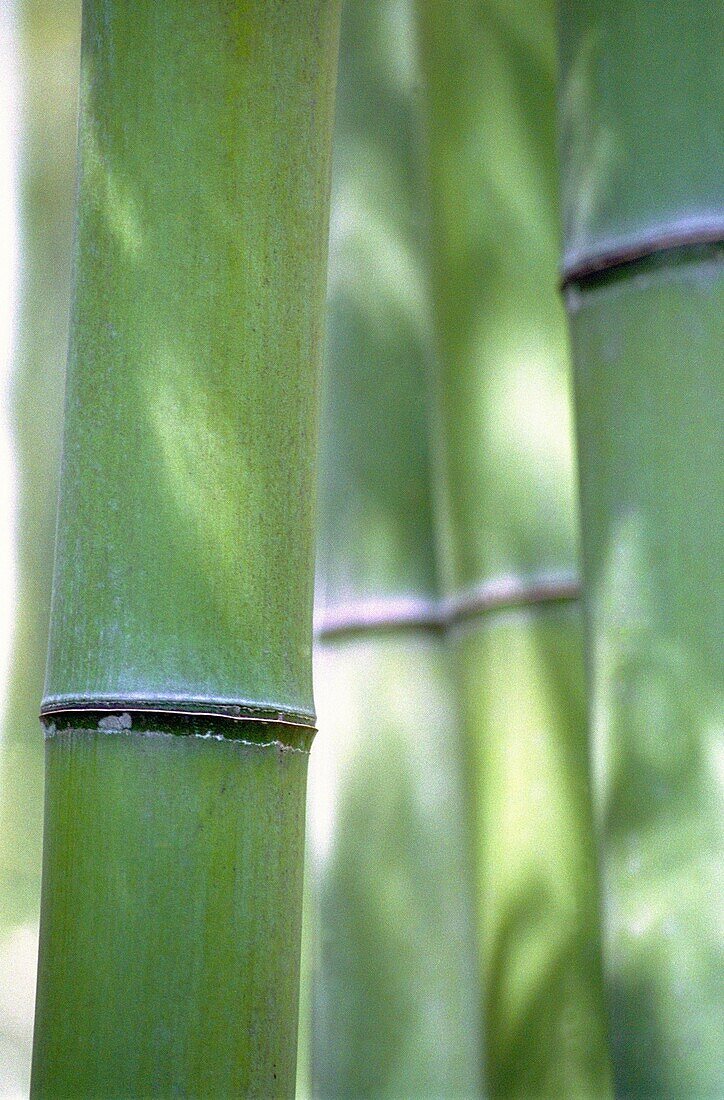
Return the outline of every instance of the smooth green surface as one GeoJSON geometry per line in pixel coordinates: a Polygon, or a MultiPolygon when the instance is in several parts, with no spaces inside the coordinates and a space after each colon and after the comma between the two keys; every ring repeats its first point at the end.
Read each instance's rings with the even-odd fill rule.
{"type": "Polygon", "coordinates": [[[602,989],[597,879],[588,776],[580,610],[577,604],[504,612],[455,633],[452,653],[458,669],[456,685],[463,728],[468,732],[466,776],[474,819],[479,889],[479,928],[485,989],[488,1090],[493,1097],[571,1097],[598,1100],[611,1094],[602,989]]]}
{"type": "MultiPolygon", "coordinates": [[[[396,629],[385,635],[319,640],[315,660],[315,692],[320,728],[311,762],[308,809],[310,898],[304,960],[309,1000],[301,1035],[309,1037],[308,1067],[300,1067],[300,1094],[328,1098],[471,1097],[482,1093],[482,1018],[470,848],[457,732],[445,648],[440,636],[396,629]]],[[[434,344],[426,279],[425,165],[412,6],[407,2],[354,0],[344,7],[334,145],[328,324],[323,394],[317,606],[319,621],[427,605],[437,588],[431,470],[428,383],[434,344]]]]}
{"type": "Polygon", "coordinates": [[[442,581],[449,595],[508,574],[520,579],[575,570],[575,519],[565,317],[556,290],[558,247],[555,161],[554,25],[552,4],[544,0],[523,5],[504,0],[417,0],[427,130],[433,317],[438,351],[436,401],[432,426],[436,443],[436,500],[442,581]]]}
{"type": "Polygon", "coordinates": [[[313,914],[315,993],[314,999],[313,1096],[328,1098],[474,1097],[482,1094],[481,1005],[465,787],[447,650],[439,637],[421,632],[319,644],[315,666],[320,727],[310,769],[309,825],[311,870],[319,887],[313,914]]]}
{"type": "Polygon", "coordinates": [[[722,351],[724,347],[724,282],[718,262],[684,258],[608,281],[571,298],[571,323],[575,358],[588,622],[592,733],[594,741],[596,790],[603,842],[607,970],[617,1082],[621,1096],[708,1097],[724,1093],[722,1001],[724,997],[724,953],[721,934],[722,795],[721,790],[724,605],[722,599],[721,505],[724,498],[722,351]]]}
{"type": "MultiPolygon", "coordinates": [[[[442,579],[447,593],[455,596],[477,587],[569,582],[577,573],[576,521],[565,318],[557,289],[557,223],[555,162],[554,9],[551,3],[419,1],[420,37],[427,106],[434,313],[439,354],[435,392],[436,498],[442,579]]],[[[493,1097],[608,1096],[611,1090],[600,967],[597,872],[591,837],[592,823],[585,724],[582,648],[577,606],[540,603],[518,612],[489,611],[450,638],[475,842],[488,1090],[493,1097]]]]}
{"type": "Polygon", "coordinates": [[[304,818],[307,754],[273,743],[263,746],[218,738],[218,722],[205,738],[156,732],[68,730],[47,740],[46,838],[33,1097],[62,1097],[288,1097],[294,1094],[304,818]]]}
{"type": "Polygon", "coordinates": [[[327,333],[320,447],[320,509],[317,605],[324,613],[371,598],[433,595],[437,587],[432,510],[427,385],[433,354],[433,335],[425,270],[426,234],[423,145],[412,11],[408,0],[388,0],[373,4],[352,0],[345,5],[340,48],[340,71],[335,119],[327,333]]]}
{"type": "Polygon", "coordinates": [[[319,0],[165,3],[88,0],[84,11],[76,277],[66,403],[66,427],[46,707],[88,700],[208,709],[223,704],[277,710],[312,721],[310,649],[317,377],[323,328],[332,109],[339,13],[337,0],[319,0]]]}
{"type": "Polygon", "coordinates": [[[724,137],[722,103],[724,99],[724,6],[720,0],[560,0],[561,130],[562,208],[564,231],[564,268],[584,263],[609,250],[645,247],[663,237],[724,231],[724,216],[721,203],[724,137]]]}

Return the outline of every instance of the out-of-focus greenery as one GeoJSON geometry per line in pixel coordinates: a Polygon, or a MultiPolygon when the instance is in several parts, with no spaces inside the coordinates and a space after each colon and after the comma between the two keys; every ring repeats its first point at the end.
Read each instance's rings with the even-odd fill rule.
{"type": "Polygon", "coordinates": [[[7,20],[14,29],[18,83],[12,100],[17,122],[20,206],[17,328],[10,398],[10,416],[17,491],[15,523],[17,583],[9,681],[3,705],[0,751],[0,985],[0,1094],[21,1095],[28,1085],[41,863],[43,786],[43,741],[37,715],[42,694],[46,654],[69,305],[73,190],[74,183],[80,4],[77,0],[24,0],[8,7],[7,20]]]}

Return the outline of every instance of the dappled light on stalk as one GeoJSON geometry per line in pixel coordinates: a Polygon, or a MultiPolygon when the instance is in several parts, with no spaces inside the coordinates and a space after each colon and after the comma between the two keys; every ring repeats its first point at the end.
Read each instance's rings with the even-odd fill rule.
{"type": "MultiPolygon", "coordinates": [[[[419,242],[410,238],[410,227],[395,209],[395,180],[379,172],[375,152],[349,135],[339,154],[341,182],[336,183],[330,233],[327,360],[336,375],[324,389],[324,424],[332,417],[345,420],[345,431],[359,437],[359,446],[349,446],[322,463],[323,473],[333,461],[335,470],[329,480],[329,498],[323,491],[321,503],[322,525],[341,531],[345,523],[354,522],[359,536],[350,544],[347,558],[327,562],[318,579],[317,601],[345,604],[356,597],[365,583],[372,589],[385,577],[408,573],[410,594],[415,595],[415,574],[420,567],[433,580],[430,550],[418,532],[430,521],[424,414],[424,380],[430,340],[429,302],[419,255],[419,242]],[[398,433],[394,440],[379,436],[371,447],[370,427],[396,407],[398,411],[398,433]],[[403,397],[400,388],[400,361],[402,357],[417,365],[419,384],[403,397]],[[401,468],[399,479],[389,475],[390,467],[401,462],[411,449],[418,456],[411,479],[401,468]],[[347,158],[354,159],[354,173],[349,181],[343,170],[347,158]],[[348,493],[343,480],[355,473],[355,495],[348,493]],[[355,416],[354,410],[362,404],[368,411],[365,419],[355,416]],[[390,508],[389,492],[399,495],[396,508],[390,508]],[[363,369],[368,361],[376,363],[374,373],[363,369]],[[396,213],[401,225],[391,224],[390,213],[396,213]]],[[[322,436],[323,453],[336,448],[335,438],[322,436]]]]}
{"type": "MultiPolygon", "coordinates": [[[[721,23],[716,4],[658,0],[214,0],[208,3],[84,0],[75,271],[50,650],[42,709],[48,780],[33,1095],[293,1095],[307,760],[315,724],[310,637],[314,627],[318,738],[310,773],[308,887],[297,1091],[304,1100],[694,1098],[723,1095],[724,701],[722,695],[721,384],[724,302],[719,116],[721,23]],[[327,294],[318,516],[315,489],[325,285],[327,294]],[[577,452],[571,434],[568,331],[573,355],[577,452]],[[335,84],[340,10],[345,10],[335,117],[335,84]]],[[[0,647],[0,1096],[27,1093],[41,851],[42,740],[36,721],[46,646],[68,305],[79,0],[6,0],[0,15],[0,217],[1,370],[0,494],[17,532],[11,565],[0,544],[0,611],[15,618],[0,647]]]]}
{"type": "Polygon", "coordinates": [[[688,1073],[695,1077],[700,1045],[714,1021],[694,1016],[682,1037],[678,1023],[686,1009],[686,998],[707,973],[715,985],[724,943],[724,929],[710,897],[720,877],[724,797],[715,761],[724,744],[724,701],[706,674],[706,664],[694,645],[671,628],[661,630],[661,607],[654,587],[649,545],[651,536],[641,515],[631,510],[620,517],[612,532],[599,582],[591,596],[594,680],[592,721],[600,818],[604,834],[604,905],[609,956],[613,1036],[622,1078],[635,1079],[642,1061],[662,1091],[673,1074],[688,1073]],[[638,1021],[639,1038],[635,1054],[622,1038],[633,1015],[638,1021]]]}
{"type": "MultiPolygon", "coordinates": [[[[384,587],[384,577],[407,574],[410,594],[414,595],[420,569],[430,585],[434,573],[429,546],[419,533],[430,524],[430,510],[424,396],[425,373],[429,363],[431,332],[427,286],[420,260],[420,241],[413,236],[410,217],[396,198],[396,178],[390,167],[389,150],[383,156],[367,136],[351,126],[348,134],[337,125],[343,136],[336,147],[330,239],[327,353],[327,372],[335,371],[323,390],[323,425],[333,420],[343,423],[347,446],[339,451],[334,437],[322,432],[321,526],[334,539],[351,522],[358,536],[350,542],[347,558],[330,556],[318,578],[317,602],[347,603],[365,588],[384,587]],[[397,438],[377,434],[374,446],[370,446],[372,426],[391,414],[397,409],[397,438]],[[400,361],[416,365],[417,374],[403,393],[400,361]],[[409,452],[417,455],[410,477],[404,464],[409,452]],[[346,481],[354,477],[354,494],[349,493],[346,481]],[[361,405],[367,410],[363,419],[354,412],[361,405]],[[390,493],[397,495],[396,507],[390,507],[390,493]]],[[[348,109],[342,99],[337,114],[344,120],[348,109]]],[[[405,134],[409,126],[403,118],[397,124],[405,134]]]]}
{"type": "Polygon", "coordinates": [[[473,2],[358,2],[345,7],[335,145],[328,335],[322,427],[321,526],[318,559],[316,679],[320,726],[310,801],[314,906],[308,924],[314,988],[312,1084],[327,1097],[473,1096],[608,1095],[609,1073],[605,1049],[578,615],[575,607],[576,537],[564,314],[557,294],[552,7],[473,2]],[[399,57],[381,42],[393,24],[406,44],[399,57]],[[462,982],[448,955],[453,948],[468,969],[462,982]]]}
{"type": "Polygon", "coordinates": [[[446,657],[441,640],[421,634],[416,637],[350,641],[339,646],[319,645],[315,669],[320,732],[310,766],[309,829],[317,897],[310,933],[314,938],[314,1094],[323,1097],[475,1096],[479,1094],[479,1008],[471,899],[465,896],[472,891],[459,759],[455,748],[453,702],[447,683],[446,657]]]}
{"type": "MultiPolygon", "coordinates": [[[[503,332],[495,333],[498,369],[479,398],[481,405],[479,416],[490,451],[496,455],[495,481],[483,487],[496,495],[508,518],[506,525],[491,525],[488,547],[494,547],[501,560],[532,560],[531,529],[535,531],[535,539],[546,539],[554,547],[570,539],[577,518],[569,383],[565,343],[547,343],[542,333],[522,329],[514,343],[503,332]],[[535,516],[535,525],[531,519],[531,510],[535,516]]],[[[484,351],[486,358],[493,355],[492,346],[484,351]]]]}
{"type": "Polygon", "coordinates": [[[341,47],[332,186],[327,334],[322,409],[317,607],[345,607],[369,596],[425,597],[435,584],[426,385],[432,354],[432,331],[427,275],[423,261],[426,239],[423,200],[424,188],[413,20],[408,0],[388,0],[374,8],[358,3],[347,4],[341,47]],[[396,39],[386,37],[394,26],[396,39]]]}
{"type": "MultiPolygon", "coordinates": [[[[403,235],[390,230],[387,220],[379,215],[370,201],[369,190],[364,183],[354,184],[337,196],[330,227],[330,308],[336,296],[354,291],[356,304],[363,312],[367,324],[390,323],[390,311],[398,324],[422,334],[429,333],[431,324],[429,315],[430,299],[417,251],[403,235]]],[[[365,161],[375,179],[379,179],[373,159],[366,155],[365,161]]],[[[394,191],[391,185],[388,201],[394,203],[394,191]]],[[[365,149],[357,149],[357,155],[364,156],[365,149]]]]}
{"type": "Polygon", "coordinates": [[[724,494],[721,452],[722,242],[721,167],[718,123],[721,113],[721,14],[716,4],[642,3],[637,0],[560,0],[563,239],[563,266],[574,366],[595,790],[601,836],[606,971],[617,1094],[628,1096],[720,1096],[724,1087],[721,1052],[724,1046],[721,909],[722,804],[712,768],[712,733],[722,722],[722,579],[721,505],[724,494]]]}
{"type": "MultiPolygon", "coordinates": [[[[125,184],[120,168],[114,168],[104,162],[102,148],[93,129],[86,129],[85,137],[84,169],[92,196],[99,209],[99,213],[106,221],[108,228],[118,245],[132,259],[142,263],[143,230],[140,210],[134,196],[132,184],[125,184]]],[[[86,68],[82,78],[84,87],[80,93],[86,98],[89,94],[88,83],[90,79],[86,68]]]]}
{"type": "Polygon", "coordinates": [[[470,586],[500,574],[530,575],[570,567],[575,539],[565,316],[556,291],[558,229],[555,188],[554,62],[552,10],[542,5],[536,21],[516,5],[420,5],[422,60],[427,82],[424,99],[429,143],[431,271],[438,366],[438,430],[444,438],[435,473],[448,487],[439,493],[450,514],[450,533],[441,558],[444,583],[449,587],[470,586]],[[528,437],[529,409],[538,404],[537,418],[528,437]],[[535,450],[539,469],[532,471],[535,450]]]}
{"type": "Polygon", "coordinates": [[[48,668],[42,710],[47,739],[45,854],[33,1073],[34,1096],[293,1095],[295,1072],[306,770],[314,723],[311,660],[316,419],[326,271],[330,151],[340,5],[338,0],[158,5],[122,0],[84,0],[75,279],[66,397],[66,417],[48,668]]]}
{"type": "Polygon", "coordinates": [[[580,623],[570,581],[577,573],[577,540],[565,313],[558,295],[553,6],[545,4],[437,2],[419,4],[428,139],[431,206],[431,265],[437,341],[436,427],[444,442],[435,452],[436,504],[450,516],[441,541],[440,568],[445,593],[466,593],[515,577],[522,607],[495,608],[468,619],[451,633],[475,845],[485,1021],[487,1086],[494,1097],[609,1096],[610,1082],[601,983],[596,871],[588,781],[580,623]],[[535,599],[536,579],[551,581],[548,597],[535,599]]]}
{"type": "MultiPolygon", "coordinates": [[[[482,1089],[481,1016],[470,849],[445,648],[439,635],[397,631],[355,639],[324,639],[326,624],[370,608],[417,610],[437,594],[428,393],[434,338],[428,285],[423,143],[411,4],[392,0],[370,6],[363,0],[345,5],[335,137],[327,337],[322,416],[317,618],[321,635],[316,654],[314,689],[320,727],[310,765],[310,888],[306,964],[312,1004],[302,1035],[311,1035],[311,1095],[332,1098],[423,1096],[478,1096],[482,1089]]],[[[300,1088],[306,1088],[303,1046],[300,1088]]]]}
{"type": "MultiPolygon", "coordinates": [[[[148,414],[151,463],[180,516],[185,545],[180,551],[193,561],[203,590],[228,630],[228,608],[223,596],[232,580],[245,601],[253,599],[254,577],[238,570],[239,545],[253,536],[272,488],[259,476],[255,479],[247,466],[243,432],[224,392],[213,391],[204,385],[196,362],[189,358],[186,348],[171,346],[155,356],[154,367],[140,380],[144,405],[148,414]]],[[[268,552],[273,553],[273,539],[268,552]]]]}
{"type": "MultiPolygon", "coordinates": [[[[124,29],[119,10],[107,24],[88,26],[82,85],[89,108],[81,114],[81,197],[78,239],[85,259],[79,270],[68,406],[77,416],[65,451],[68,468],[85,456],[93,490],[81,494],[71,477],[66,482],[67,511],[78,527],[60,531],[59,584],[78,575],[94,600],[92,611],[59,609],[53,633],[47,693],[55,701],[58,670],[72,650],[80,691],[111,698],[201,701],[213,691],[227,702],[286,708],[311,718],[311,672],[306,640],[311,626],[313,453],[316,424],[316,391],[299,378],[304,364],[318,362],[322,335],[320,311],[326,250],[326,215],[308,193],[326,194],[327,176],[311,136],[328,122],[327,76],[307,70],[300,54],[271,82],[264,65],[272,65],[270,36],[254,39],[262,64],[239,64],[241,55],[253,45],[244,34],[194,39],[193,78],[187,75],[181,55],[170,54],[161,73],[153,41],[163,15],[150,10],[148,38],[136,41],[135,75],[120,71],[124,29]],[[287,104],[272,125],[250,126],[249,107],[273,96],[287,104]],[[113,651],[102,663],[73,643],[84,632],[113,651]],[[122,89],[124,112],[142,121],[131,128],[103,99],[108,89],[122,89]],[[104,387],[119,391],[101,420],[88,397],[104,387]],[[297,635],[289,635],[296,599],[306,610],[297,635]],[[231,85],[221,101],[214,93],[221,65],[231,85]],[[185,97],[183,117],[169,107],[174,87],[185,97]],[[192,638],[204,636],[205,671],[196,657],[192,638]],[[287,144],[296,133],[308,135],[290,160],[287,144]],[[159,665],[156,684],[147,683],[147,669],[159,665]],[[192,79],[198,94],[189,95],[184,80],[192,79]],[[95,637],[105,615],[106,635],[95,637]]],[[[179,33],[192,35],[197,17],[184,8],[179,33]]],[[[266,11],[272,27],[293,17],[276,9],[266,11]]]]}
{"type": "Polygon", "coordinates": [[[577,607],[501,612],[483,629],[459,629],[454,642],[461,673],[458,682],[464,724],[480,723],[487,735],[469,744],[466,773],[475,822],[480,884],[479,918],[486,989],[489,1087],[493,1096],[523,1096],[534,1092],[544,1080],[551,1095],[600,1096],[606,1080],[596,904],[594,843],[584,830],[590,821],[582,657],[577,607]],[[553,1060],[547,1052],[566,1049],[566,1056],[553,1060]]]}

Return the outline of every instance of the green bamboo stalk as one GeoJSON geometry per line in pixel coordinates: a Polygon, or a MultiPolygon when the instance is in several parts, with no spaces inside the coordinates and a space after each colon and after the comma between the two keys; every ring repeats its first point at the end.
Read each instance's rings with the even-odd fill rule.
{"type": "Polygon", "coordinates": [[[310,864],[317,887],[317,903],[312,912],[316,936],[312,1050],[312,1095],[320,1097],[474,1097],[483,1094],[479,984],[470,862],[460,758],[456,745],[455,704],[443,642],[422,631],[399,629],[380,635],[319,643],[317,656],[320,732],[310,776],[310,864]]]}
{"type": "Polygon", "coordinates": [[[449,639],[456,667],[461,731],[467,746],[470,813],[475,831],[488,1087],[492,1096],[607,1096],[610,1092],[600,969],[598,898],[585,733],[584,678],[576,585],[577,563],[565,320],[557,294],[554,5],[550,2],[418,0],[422,72],[426,95],[434,316],[439,355],[436,385],[436,498],[443,593],[461,612],[449,639]]]}
{"type": "MultiPolygon", "coordinates": [[[[68,0],[51,5],[24,0],[3,7],[3,47],[15,55],[3,64],[3,97],[14,125],[2,139],[14,142],[19,206],[15,280],[17,303],[8,406],[15,479],[15,591],[11,594],[9,576],[2,572],[3,593],[14,598],[10,661],[2,708],[0,740],[0,990],[0,1095],[26,1095],[29,1084],[40,893],[43,805],[43,745],[36,720],[46,658],[62,417],[62,394],[68,322],[80,11],[68,0]]],[[[11,277],[9,252],[13,234],[3,226],[3,279],[11,277]]],[[[6,489],[11,479],[3,464],[2,477],[6,489]]],[[[5,315],[0,327],[11,322],[5,315]]]]}
{"type": "Polygon", "coordinates": [[[426,230],[418,80],[411,4],[352,0],[344,8],[334,152],[327,347],[321,437],[316,676],[320,731],[310,770],[309,814],[311,890],[308,967],[312,984],[311,1094],[318,1097],[469,1097],[481,1092],[480,1000],[470,867],[461,768],[445,648],[439,632],[405,620],[435,605],[437,591],[426,382],[433,352],[425,267],[426,230]]]}
{"type": "Polygon", "coordinates": [[[235,5],[90,1],[84,4],[76,274],[66,397],[66,424],[44,719],[47,772],[43,894],[33,1087],[34,1096],[206,1095],[288,1096],[294,1092],[306,756],[315,726],[310,682],[316,377],[322,337],[332,108],[339,14],[336,0],[297,0],[282,7],[255,0],[235,5]]]}
{"type": "Polygon", "coordinates": [[[561,53],[562,190],[564,203],[564,274],[575,364],[590,687],[590,721],[595,753],[595,783],[604,869],[606,970],[617,1089],[622,1096],[716,1097],[724,1092],[720,914],[721,800],[716,768],[722,716],[722,551],[718,520],[724,489],[721,441],[724,284],[720,248],[724,219],[721,203],[720,63],[723,29],[720,5],[566,2],[560,7],[561,53]]]}

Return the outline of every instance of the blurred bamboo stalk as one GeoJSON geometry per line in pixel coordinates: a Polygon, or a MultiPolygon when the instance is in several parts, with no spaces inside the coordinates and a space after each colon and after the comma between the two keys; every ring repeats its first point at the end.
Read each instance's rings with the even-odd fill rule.
{"type": "Polygon", "coordinates": [[[577,605],[575,511],[565,318],[557,294],[554,5],[548,0],[519,5],[503,0],[418,0],[422,72],[426,103],[432,280],[438,369],[434,387],[435,491],[441,584],[448,602],[479,607],[450,632],[461,733],[467,752],[468,805],[475,838],[488,1091],[495,1097],[570,1096],[599,1098],[610,1094],[599,948],[598,883],[592,827],[579,610],[577,605]]]}
{"type": "Polygon", "coordinates": [[[562,173],[565,287],[574,354],[595,789],[603,858],[606,970],[617,1093],[623,1096],[722,1096],[724,1035],[721,930],[721,856],[722,576],[721,509],[724,491],[721,433],[724,282],[721,261],[724,215],[721,203],[721,60],[724,32],[720,5],[562,0],[560,5],[562,173]]]}
{"type": "Polygon", "coordinates": [[[84,4],[76,272],[67,386],[63,470],[44,713],[47,777],[40,962],[32,1086],[34,1095],[292,1095],[294,1090],[306,767],[314,720],[311,690],[311,632],[317,368],[322,340],[332,113],[339,17],[337,0],[297,0],[280,8],[259,0],[236,5],[88,1],[84,4]]]}
{"type": "Polygon", "coordinates": [[[422,624],[411,628],[403,615],[435,604],[437,592],[426,384],[433,352],[425,262],[424,166],[413,9],[409,2],[353,0],[344,6],[334,148],[327,343],[323,395],[315,678],[320,730],[310,765],[309,813],[311,890],[308,963],[312,983],[311,1094],[318,1097],[475,1096],[481,1092],[480,1007],[470,855],[448,662],[442,637],[422,624]],[[390,619],[385,629],[374,628],[380,617],[390,619]]]}
{"type": "Polygon", "coordinates": [[[313,1045],[314,1091],[322,1096],[476,1095],[606,1095],[610,1088],[601,996],[596,870],[592,843],[577,585],[565,322],[557,291],[553,6],[537,3],[533,17],[508,5],[391,1],[378,5],[348,3],[345,13],[336,132],[325,413],[323,417],[318,670],[321,733],[310,800],[313,859],[319,902],[313,930],[316,977],[313,1045]],[[468,972],[456,978],[455,953],[468,972]]]}

